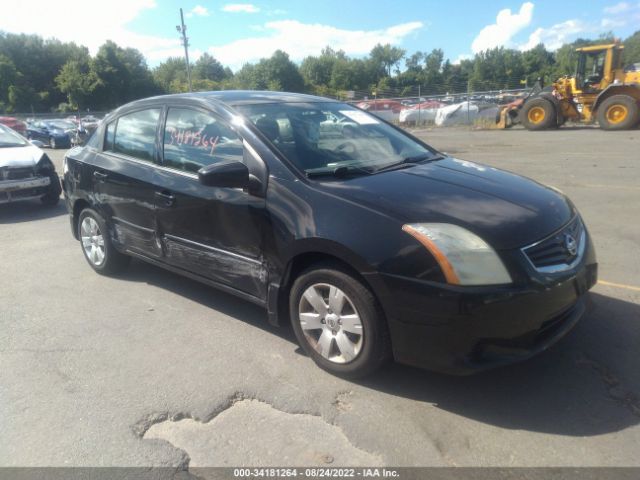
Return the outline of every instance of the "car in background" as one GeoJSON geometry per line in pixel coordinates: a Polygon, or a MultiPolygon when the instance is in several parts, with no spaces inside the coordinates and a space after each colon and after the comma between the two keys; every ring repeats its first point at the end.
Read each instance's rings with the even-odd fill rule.
{"type": "Polygon", "coordinates": [[[39,199],[43,204],[51,206],[55,205],[59,202],[61,190],[61,184],[53,164],[47,155],[38,147],[30,143],[27,139],[11,129],[0,124],[0,204],[22,200],[39,199]]]}
{"type": "Polygon", "coordinates": [[[403,104],[396,100],[381,99],[362,101],[355,106],[364,110],[384,120],[392,122],[394,121],[398,121],[401,110],[406,107],[403,104]]]}
{"type": "Polygon", "coordinates": [[[48,145],[53,149],[60,148],[70,148],[72,143],[71,140],[75,133],[77,127],[74,123],[67,120],[38,120],[28,125],[26,135],[28,139],[32,139],[39,140],[48,145]]]}
{"type": "Polygon", "coordinates": [[[25,135],[27,130],[27,124],[19,119],[12,117],[0,116],[0,124],[6,125],[7,127],[11,128],[15,131],[22,135],[25,135]]]}

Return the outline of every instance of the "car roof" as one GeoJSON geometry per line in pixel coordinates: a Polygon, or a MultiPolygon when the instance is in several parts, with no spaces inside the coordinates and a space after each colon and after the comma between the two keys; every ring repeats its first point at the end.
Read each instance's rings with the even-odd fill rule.
{"type": "Polygon", "coordinates": [[[336,102],[336,100],[327,98],[304,94],[283,92],[265,91],[231,90],[224,91],[215,91],[184,93],[159,96],[135,101],[126,106],[131,107],[138,103],[144,103],[167,99],[196,98],[225,104],[231,107],[244,104],[273,103],[290,103],[303,102],[307,103],[328,102],[336,102]]]}

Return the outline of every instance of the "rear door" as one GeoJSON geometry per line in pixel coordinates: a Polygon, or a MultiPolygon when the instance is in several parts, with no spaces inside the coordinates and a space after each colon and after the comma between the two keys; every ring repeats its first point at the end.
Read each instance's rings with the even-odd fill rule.
{"type": "Polygon", "coordinates": [[[266,297],[267,278],[262,255],[262,237],[264,229],[265,199],[238,188],[219,188],[199,184],[197,172],[201,167],[217,162],[233,160],[247,163],[243,140],[233,127],[211,112],[195,107],[177,106],[168,108],[163,136],[162,168],[157,169],[156,213],[158,236],[162,241],[166,262],[262,300],[266,297]]]}
{"type": "Polygon", "coordinates": [[[107,125],[103,151],[98,153],[92,174],[95,182],[96,200],[114,232],[114,240],[128,251],[153,257],[159,257],[161,249],[155,237],[155,220],[154,216],[155,190],[153,183],[154,170],[157,157],[157,135],[162,107],[153,107],[124,114],[107,125]]]}

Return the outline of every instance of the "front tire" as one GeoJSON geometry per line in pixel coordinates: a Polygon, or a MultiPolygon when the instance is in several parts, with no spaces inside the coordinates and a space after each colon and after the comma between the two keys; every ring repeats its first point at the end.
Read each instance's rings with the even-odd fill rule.
{"type": "Polygon", "coordinates": [[[544,98],[535,98],[526,102],[521,111],[521,123],[529,130],[541,130],[557,127],[556,111],[555,106],[548,100],[544,98]]]}
{"type": "Polygon", "coordinates": [[[56,141],[54,137],[50,137],[49,142],[51,150],[52,149],[56,149],[57,147],[56,141]]]}
{"type": "Polygon", "coordinates": [[[605,130],[624,130],[633,128],[638,122],[640,115],[637,101],[632,97],[625,95],[614,95],[604,100],[598,108],[597,116],[600,127],[605,130]]]}
{"type": "Polygon", "coordinates": [[[371,291],[358,279],[346,270],[337,265],[326,263],[314,266],[304,271],[294,282],[290,292],[289,301],[290,315],[294,332],[301,347],[314,361],[318,366],[335,375],[350,378],[359,378],[372,373],[385,363],[390,357],[390,342],[385,318],[379,303],[371,291]]]}
{"type": "Polygon", "coordinates": [[[82,211],[79,217],[78,224],[78,235],[83,253],[85,258],[89,264],[97,273],[104,274],[112,274],[117,273],[125,269],[128,265],[130,261],[130,257],[121,253],[115,249],[110,239],[106,223],[102,217],[93,209],[87,208],[82,211]]]}

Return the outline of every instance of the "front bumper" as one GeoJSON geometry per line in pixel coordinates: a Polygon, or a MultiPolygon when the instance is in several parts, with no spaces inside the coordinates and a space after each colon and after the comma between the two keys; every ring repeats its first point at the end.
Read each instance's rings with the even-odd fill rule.
{"type": "Polygon", "coordinates": [[[588,304],[587,292],[597,281],[597,265],[592,248],[583,263],[561,277],[530,280],[517,285],[489,287],[459,287],[382,274],[384,283],[391,297],[384,300],[391,335],[394,355],[397,362],[443,372],[462,375],[527,359],[549,348],[573,328],[586,311],[588,304]]]}
{"type": "Polygon", "coordinates": [[[21,200],[25,200],[34,198],[38,198],[47,193],[51,184],[51,178],[47,176],[48,177],[39,177],[23,179],[0,181],[0,204],[21,200]]]}

